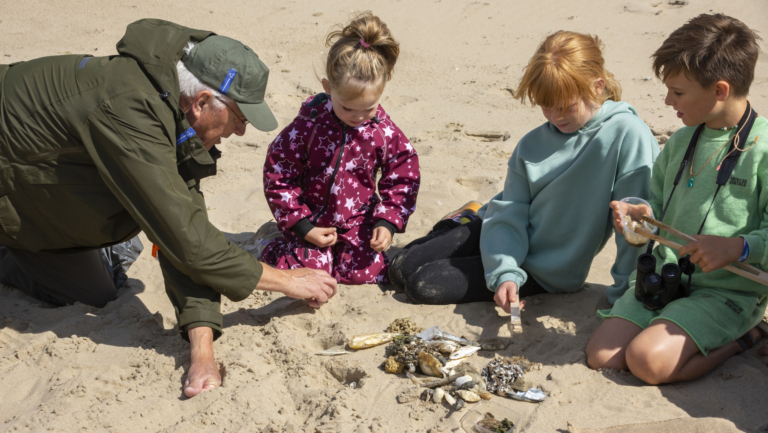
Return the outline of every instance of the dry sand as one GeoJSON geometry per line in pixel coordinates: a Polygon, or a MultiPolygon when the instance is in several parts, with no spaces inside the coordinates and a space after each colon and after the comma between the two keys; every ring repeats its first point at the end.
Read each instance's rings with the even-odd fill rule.
{"type": "MultiPolygon", "coordinates": [[[[670,6],[667,1],[498,1],[441,0],[433,1],[200,1],[156,3],[144,0],[22,1],[0,1],[0,64],[63,53],[112,54],[128,22],[147,17],[161,18],[234,37],[253,47],[271,69],[268,100],[282,127],[293,117],[303,99],[321,89],[315,74],[321,70],[325,35],[332,24],[346,21],[351,11],[371,8],[388,23],[403,49],[393,81],[387,86],[383,105],[413,142],[421,157],[423,181],[417,207],[406,234],[395,236],[395,248],[425,234],[439,216],[468,200],[486,200],[502,188],[506,162],[521,135],[544,122],[539,110],[512,100],[510,93],[536,46],[551,31],[566,29],[598,34],[605,43],[607,65],[624,87],[624,95],[659,137],[682,126],[672,110],[664,106],[665,87],[651,74],[649,56],[671,31],[699,13],[718,11],[734,15],[768,38],[768,2],[692,0],[686,6],[670,6]],[[488,130],[509,132],[507,141],[483,142],[471,133],[488,130]]],[[[52,309],[10,288],[0,288],[0,431],[83,431],[456,432],[462,415],[423,401],[398,405],[394,397],[409,384],[406,379],[382,372],[384,346],[334,358],[313,356],[316,351],[344,342],[353,335],[381,331],[395,318],[410,317],[423,327],[438,325],[444,330],[473,339],[505,335],[508,317],[490,303],[454,306],[415,306],[402,295],[375,286],[341,287],[338,295],[318,311],[303,302],[257,292],[242,303],[224,302],[226,333],[215,345],[216,357],[227,371],[223,386],[192,399],[184,398],[180,387],[189,364],[188,346],[173,329],[175,320],[156,261],[146,251],[128,274],[131,278],[117,300],[100,309],[77,305],[52,309]],[[364,387],[352,389],[346,384],[363,379],[364,387]]],[[[596,259],[587,284],[578,294],[538,296],[523,312],[525,331],[501,355],[523,355],[545,366],[528,377],[550,397],[540,405],[493,399],[523,414],[524,432],[564,432],[569,420],[582,429],[687,417],[719,417],[746,431],[768,431],[768,368],[761,364],[755,349],[734,357],[698,381],[668,386],[645,386],[630,374],[592,371],[585,366],[584,346],[600,321],[594,312],[603,299],[616,246],[609,245],[596,259]]],[[[271,217],[262,195],[261,170],[267,146],[274,134],[250,129],[244,137],[232,137],[223,144],[218,176],[203,184],[212,222],[240,243],[271,217]]],[[[768,59],[763,48],[751,94],[752,102],[759,113],[768,112],[768,59]]],[[[492,355],[482,351],[468,362],[482,368],[492,355]]]]}

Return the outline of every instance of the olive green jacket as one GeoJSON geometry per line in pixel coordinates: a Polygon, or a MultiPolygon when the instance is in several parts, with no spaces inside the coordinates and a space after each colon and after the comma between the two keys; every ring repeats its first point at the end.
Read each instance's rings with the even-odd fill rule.
{"type": "Polygon", "coordinates": [[[66,251],[96,248],[125,241],[142,231],[161,249],[160,260],[168,295],[175,308],[182,337],[192,327],[209,326],[219,337],[222,327],[221,294],[236,302],[248,297],[258,283],[263,266],[253,257],[225,239],[224,235],[209,222],[199,180],[215,173],[216,164],[191,129],[179,107],[179,86],[176,66],[188,41],[199,41],[214,33],[191,29],[160,20],[142,20],[129,25],[124,38],[117,44],[118,56],[100,57],[73,55],[41,58],[0,67],[0,245],[32,251],[66,251]]]}

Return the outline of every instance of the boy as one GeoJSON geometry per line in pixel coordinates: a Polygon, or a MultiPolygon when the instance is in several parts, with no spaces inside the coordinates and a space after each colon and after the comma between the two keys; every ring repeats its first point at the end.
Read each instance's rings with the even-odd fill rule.
{"type": "MultiPolygon", "coordinates": [[[[651,183],[653,215],[675,228],[697,238],[678,251],[660,244],[653,251],[656,273],[662,273],[662,267],[688,255],[695,268],[692,275],[683,274],[680,283],[690,283],[689,291],[673,291],[678,297],[670,302],[653,303],[645,289],[655,282],[641,277],[642,286],[636,294],[637,271],[631,276],[630,288],[615,304],[612,310],[598,313],[607,320],[595,331],[586,348],[588,366],[592,368],[628,369],[637,377],[650,384],[684,381],[700,377],[734,355],[750,348],[761,335],[756,326],[762,318],[768,302],[768,287],[721,269],[729,263],[739,261],[764,267],[768,264],[768,150],[768,120],[758,115],[746,100],[758,57],[758,36],[739,20],[720,14],[698,16],[671,34],[653,55],[655,72],[669,89],[664,103],[676,110],[685,127],[674,133],[654,164],[651,183]],[[731,176],[724,177],[732,166],[731,176]]],[[[611,202],[615,227],[622,232],[617,202],[611,202]]],[[[662,230],[660,235],[678,243],[686,243],[662,230]]]]}

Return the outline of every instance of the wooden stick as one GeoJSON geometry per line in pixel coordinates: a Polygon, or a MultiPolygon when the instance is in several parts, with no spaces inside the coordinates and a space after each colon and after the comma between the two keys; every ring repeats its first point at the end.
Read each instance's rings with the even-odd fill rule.
{"type": "MultiPolygon", "coordinates": [[[[697,241],[694,237],[688,235],[648,216],[644,215],[641,219],[673,235],[690,242],[697,241]]],[[[768,280],[768,274],[748,264],[737,262],[731,263],[731,265],[751,273],[764,279],[768,280]]]]}
{"type": "MultiPolygon", "coordinates": [[[[736,268],[735,263],[724,266],[723,268],[731,272],[761,284],[768,286],[768,274],[754,267],[740,263],[740,264],[749,268],[744,269],[740,266],[736,268]]],[[[657,235],[648,231],[643,228],[636,228],[634,232],[674,249],[677,250],[681,249],[683,245],[677,243],[657,235]]],[[[651,219],[650,223],[660,228],[663,224],[651,219]]]]}

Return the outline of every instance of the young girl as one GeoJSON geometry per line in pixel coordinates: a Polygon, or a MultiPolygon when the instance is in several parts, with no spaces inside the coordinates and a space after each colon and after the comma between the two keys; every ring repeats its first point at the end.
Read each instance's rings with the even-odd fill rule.
{"type": "Polygon", "coordinates": [[[265,247],[260,259],[280,269],[306,267],[325,270],[343,284],[359,284],[385,282],[388,259],[382,252],[389,246],[395,232],[402,233],[415,207],[420,175],[417,154],[405,136],[378,104],[386,83],[390,81],[400,48],[384,22],[367,11],[357,17],[341,30],[330,32],[325,43],[331,47],[327,57],[326,77],[321,81],[325,92],[310,98],[303,103],[298,115],[270,145],[264,168],[264,187],[266,198],[284,238],[275,240],[265,247]],[[378,193],[375,180],[379,170],[378,193]]]}
{"type": "MultiPolygon", "coordinates": [[[[648,197],[651,166],[659,151],[657,142],[647,126],[628,103],[620,102],[621,88],[605,68],[598,37],[561,30],[547,37],[529,61],[515,96],[538,105],[547,121],[524,136],[512,154],[503,191],[478,211],[480,218],[454,228],[437,230],[407,246],[393,261],[389,274],[392,281],[404,289],[413,302],[438,304],[494,301],[508,312],[510,302],[532,294],[574,292],[580,289],[587,277],[592,260],[613,234],[610,211],[605,202],[629,196],[648,197]]],[[[617,241],[617,258],[611,270],[615,283],[605,293],[612,304],[628,288],[628,277],[635,267],[638,250],[630,247],[620,235],[617,241]]]]}

